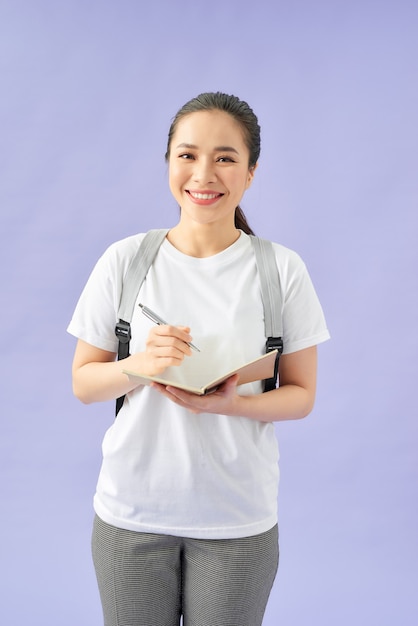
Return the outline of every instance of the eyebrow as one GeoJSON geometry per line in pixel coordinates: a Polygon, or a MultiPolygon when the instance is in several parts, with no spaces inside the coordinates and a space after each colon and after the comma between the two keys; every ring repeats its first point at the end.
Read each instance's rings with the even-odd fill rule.
{"type": "MultiPolygon", "coordinates": [[[[216,146],[214,149],[215,152],[232,152],[238,155],[238,151],[234,148],[230,146],[216,146]]],[[[177,144],[177,148],[198,149],[198,146],[197,146],[193,144],[186,143],[182,143],[178,145],[177,144]]]]}

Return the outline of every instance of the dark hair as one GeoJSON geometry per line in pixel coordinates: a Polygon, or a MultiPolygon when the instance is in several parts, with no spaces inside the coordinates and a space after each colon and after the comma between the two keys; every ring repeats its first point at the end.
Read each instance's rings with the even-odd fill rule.
{"type": "MultiPolygon", "coordinates": [[[[244,139],[246,145],[249,151],[249,169],[256,167],[260,152],[260,128],[257,117],[246,102],[233,95],[229,95],[219,92],[209,92],[201,94],[187,102],[176,114],[171,124],[168,135],[167,150],[164,158],[168,160],[170,152],[171,142],[179,121],[184,117],[195,112],[217,110],[223,111],[231,115],[240,125],[243,131],[244,139]]],[[[241,207],[237,205],[235,213],[235,226],[248,234],[254,234],[248,223],[241,207]]]]}

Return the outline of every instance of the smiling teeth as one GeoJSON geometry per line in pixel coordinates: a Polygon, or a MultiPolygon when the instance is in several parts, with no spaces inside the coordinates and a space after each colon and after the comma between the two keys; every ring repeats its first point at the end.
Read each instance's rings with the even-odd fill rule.
{"type": "Polygon", "coordinates": [[[202,193],[190,192],[193,197],[197,199],[207,200],[216,198],[221,194],[212,194],[202,193]]]}

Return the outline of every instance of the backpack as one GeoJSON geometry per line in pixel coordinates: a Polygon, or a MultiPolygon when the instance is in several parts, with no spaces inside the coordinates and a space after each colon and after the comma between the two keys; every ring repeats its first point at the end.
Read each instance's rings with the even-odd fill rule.
{"type": "MultiPolygon", "coordinates": [[[[272,242],[250,235],[251,242],[254,250],[260,281],[265,323],[266,353],[276,349],[278,350],[273,377],[264,381],[262,390],[266,392],[276,388],[279,358],[283,350],[282,327],[282,299],[279,275],[274,252],[272,242]]],[[[168,229],[155,229],[148,232],[143,239],[137,251],[131,260],[123,284],[123,288],[118,313],[118,322],[115,328],[115,333],[119,341],[118,352],[118,360],[128,357],[131,334],[130,322],[132,318],[136,299],[140,288],[157,253],[168,232],[168,229]]],[[[116,416],[123,404],[125,395],[116,400],[116,416]]]]}

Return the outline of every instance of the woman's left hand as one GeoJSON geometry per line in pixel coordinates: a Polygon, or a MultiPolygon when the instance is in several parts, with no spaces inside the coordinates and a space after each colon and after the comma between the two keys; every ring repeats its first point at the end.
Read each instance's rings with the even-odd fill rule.
{"type": "Polygon", "coordinates": [[[172,386],[166,386],[156,383],[152,383],[152,387],[160,393],[172,401],[193,413],[197,414],[202,413],[212,413],[224,415],[235,415],[235,410],[236,400],[238,397],[237,390],[238,375],[234,375],[228,379],[214,392],[201,396],[187,392],[172,386]]]}

